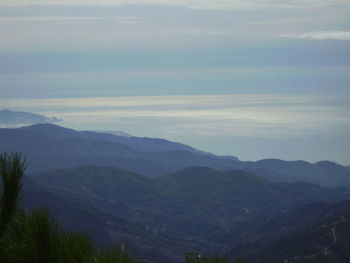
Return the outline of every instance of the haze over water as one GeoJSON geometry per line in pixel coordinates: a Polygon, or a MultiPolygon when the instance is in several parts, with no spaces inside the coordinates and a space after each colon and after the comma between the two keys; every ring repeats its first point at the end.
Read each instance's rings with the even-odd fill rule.
{"type": "Polygon", "coordinates": [[[350,3],[342,0],[266,1],[197,1],[193,0],[168,2],[147,0],[137,1],[128,0],[115,2],[107,0],[47,1],[42,0],[6,1],[0,0],[0,108],[34,112],[63,119],[61,125],[78,129],[101,130],[122,130],[137,136],[161,137],[189,144],[200,149],[220,154],[234,155],[244,160],[253,160],[272,157],[290,160],[304,159],[312,162],[326,159],[349,165],[350,147],[350,86],[350,25],[349,21],[350,3]]]}

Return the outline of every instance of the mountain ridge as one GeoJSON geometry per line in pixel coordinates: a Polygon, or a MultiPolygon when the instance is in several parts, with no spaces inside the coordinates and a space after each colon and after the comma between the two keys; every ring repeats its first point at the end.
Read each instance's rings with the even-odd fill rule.
{"type": "Polygon", "coordinates": [[[350,170],[346,167],[327,161],[318,162],[313,164],[305,161],[285,161],[277,159],[266,159],[255,162],[247,161],[240,161],[234,157],[219,156],[199,151],[189,146],[161,139],[116,136],[107,134],[85,131],[81,132],[50,124],[41,124],[15,129],[0,129],[0,151],[22,151],[31,161],[28,171],[37,173],[60,168],[71,168],[84,165],[93,164],[101,166],[112,166],[132,171],[141,174],[153,177],[175,172],[190,166],[204,166],[223,171],[228,170],[245,170],[268,180],[276,182],[292,182],[303,181],[331,187],[350,186],[350,170]]]}

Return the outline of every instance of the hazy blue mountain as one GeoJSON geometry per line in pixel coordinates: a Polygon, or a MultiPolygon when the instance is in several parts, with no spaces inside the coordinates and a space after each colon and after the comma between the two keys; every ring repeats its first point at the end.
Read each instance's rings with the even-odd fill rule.
{"type": "MultiPolygon", "coordinates": [[[[326,202],[350,199],[350,193],[345,193],[335,189],[329,189],[306,183],[272,183],[244,171],[231,171],[221,172],[207,167],[191,167],[175,173],[155,178],[150,178],[127,171],[111,167],[90,166],[71,169],[61,169],[29,176],[26,180],[23,199],[29,209],[43,205],[50,207],[55,214],[59,214],[59,220],[71,230],[87,230],[102,243],[120,242],[127,243],[136,254],[155,262],[180,262],[184,253],[194,249],[207,253],[224,252],[225,248],[244,243],[254,237],[258,237],[255,242],[266,239],[268,229],[272,237],[280,237],[288,233],[283,229],[303,220],[297,217],[286,217],[282,220],[283,216],[300,206],[317,202],[326,202]],[[282,217],[278,220],[272,218],[282,217]]],[[[294,229],[300,229],[298,224],[294,229]]]]}
{"type": "Polygon", "coordinates": [[[169,141],[164,139],[154,138],[141,137],[127,136],[120,136],[106,132],[78,131],[70,129],[55,125],[47,125],[44,124],[40,125],[35,125],[23,128],[23,129],[34,132],[38,134],[52,137],[61,138],[80,138],[98,140],[107,141],[124,144],[130,147],[135,150],[143,152],[175,151],[186,151],[198,154],[211,156],[226,159],[239,160],[235,157],[231,156],[217,156],[206,152],[200,151],[189,146],[181,143],[169,141]]]}
{"type": "Polygon", "coordinates": [[[319,184],[319,185],[335,187],[339,186],[350,187],[350,171],[347,167],[327,161],[319,162],[314,164],[303,161],[286,161],[275,159],[267,159],[254,162],[248,162],[240,161],[234,157],[219,156],[199,151],[186,145],[161,139],[118,136],[110,134],[85,131],[78,131],[50,124],[40,124],[16,129],[0,129],[0,151],[11,151],[16,150],[25,153],[30,161],[29,172],[43,172],[49,170],[61,168],[71,168],[85,165],[114,166],[148,176],[157,176],[178,171],[187,167],[196,166],[210,167],[222,171],[236,169],[246,170],[254,174],[274,182],[296,182],[301,181],[319,184]]]}
{"type": "Polygon", "coordinates": [[[279,182],[289,182],[304,181],[325,186],[350,186],[350,175],[349,170],[344,166],[332,162],[326,161],[318,162],[314,164],[304,161],[285,161],[277,159],[265,159],[255,162],[242,162],[241,168],[272,181],[279,182]]]}
{"type": "Polygon", "coordinates": [[[123,131],[111,130],[96,130],[95,132],[101,133],[105,133],[110,134],[117,136],[129,137],[133,137],[134,136],[128,133],[123,131]]]}
{"type": "Polygon", "coordinates": [[[155,176],[176,171],[189,166],[198,165],[205,165],[209,164],[213,166],[224,167],[232,167],[235,161],[231,158],[222,157],[204,153],[196,150],[188,146],[159,139],[139,138],[134,137],[130,138],[93,132],[80,132],[54,125],[44,124],[14,129],[0,129],[0,151],[11,151],[15,150],[23,152],[31,161],[28,169],[32,172],[41,172],[52,169],[59,168],[70,168],[83,165],[95,164],[95,165],[119,167],[150,176],[155,176]],[[179,160],[178,156],[186,156],[186,162],[179,160]],[[145,147],[150,151],[154,148],[154,152],[146,152],[145,147]],[[162,152],[158,149],[164,149],[162,152]]]}
{"type": "Polygon", "coordinates": [[[26,112],[20,112],[7,110],[3,109],[5,110],[0,110],[0,127],[17,127],[36,124],[41,123],[54,123],[60,121],[60,120],[55,117],[47,117],[42,115],[26,112]]]}

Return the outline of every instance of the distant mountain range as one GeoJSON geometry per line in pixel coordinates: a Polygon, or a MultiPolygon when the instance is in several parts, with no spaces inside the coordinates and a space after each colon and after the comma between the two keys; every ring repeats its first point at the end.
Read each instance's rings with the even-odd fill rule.
{"type": "Polygon", "coordinates": [[[92,164],[103,166],[113,166],[132,171],[149,176],[158,176],[167,173],[173,172],[191,166],[204,166],[208,165],[224,169],[232,167],[232,163],[238,160],[234,157],[216,156],[212,154],[199,151],[189,146],[160,139],[132,137],[118,136],[107,134],[92,132],[80,132],[55,125],[49,124],[40,124],[16,129],[0,129],[0,151],[12,151],[16,150],[24,153],[30,161],[28,171],[33,172],[41,172],[52,169],[61,168],[72,168],[78,166],[92,164]]]}
{"type": "Polygon", "coordinates": [[[276,240],[294,233],[306,225],[315,223],[323,214],[324,210],[305,208],[306,213],[293,211],[299,207],[320,202],[332,202],[350,199],[350,193],[332,189],[323,188],[307,183],[272,183],[244,171],[233,171],[221,172],[210,168],[200,167],[188,168],[173,174],[152,178],[145,177],[131,172],[110,167],[85,166],[77,168],[56,170],[26,177],[23,200],[27,208],[31,209],[42,206],[48,206],[67,229],[88,231],[101,243],[109,244],[119,242],[128,244],[134,253],[153,262],[180,262],[184,253],[190,250],[196,250],[206,253],[225,252],[245,243],[245,253],[258,243],[276,240]]]}
{"type": "Polygon", "coordinates": [[[26,112],[20,112],[3,109],[4,110],[0,110],[0,127],[17,127],[30,125],[42,123],[55,123],[60,121],[61,120],[55,117],[47,117],[42,115],[26,112]]]}
{"type": "Polygon", "coordinates": [[[237,157],[227,156],[219,156],[197,150],[187,145],[162,139],[134,137],[116,136],[111,134],[86,131],[81,132],[51,124],[39,124],[31,126],[13,129],[0,129],[0,151],[22,151],[30,161],[28,172],[39,173],[49,170],[61,168],[70,168],[85,165],[111,166],[132,171],[144,175],[153,177],[178,171],[187,167],[196,166],[210,167],[221,171],[234,170],[244,170],[274,182],[296,182],[301,181],[315,183],[324,186],[350,186],[350,171],[347,167],[328,161],[324,161],[312,164],[304,161],[286,161],[275,159],[267,159],[255,162],[249,162],[239,161],[237,157]]]}
{"type": "Polygon", "coordinates": [[[220,253],[232,258],[238,255],[250,258],[253,263],[285,262],[290,263],[339,262],[349,262],[349,219],[350,201],[350,168],[326,160],[312,164],[304,161],[286,161],[275,159],[267,159],[254,162],[247,162],[231,156],[219,156],[197,150],[187,145],[156,138],[144,138],[129,136],[118,136],[108,133],[74,130],[47,123],[18,128],[0,128],[0,151],[20,151],[26,156],[29,166],[24,181],[22,200],[27,210],[47,206],[67,230],[85,231],[100,244],[109,245],[117,243],[126,244],[135,255],[151,263],[182,262],[184,253],[194,250],[207,254],[220,253]]]}

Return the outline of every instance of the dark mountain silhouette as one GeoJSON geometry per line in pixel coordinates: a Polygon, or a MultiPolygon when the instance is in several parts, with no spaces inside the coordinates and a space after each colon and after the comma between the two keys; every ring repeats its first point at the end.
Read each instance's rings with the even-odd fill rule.
{"type": "Polygon", "coordinates": [[[324,186],[350,186],[350,170],[346,167],[327,161],[320,162],[313,164],[303,161],[286,161],[275,159],[267,159],[255,162],[247,162],[239,161],[236,157],[218,156],[200,151],[186,145],[161,139],[118,136],[110,134],[85,131],[81,132],[50,124],[40,124],[16,129],[0,129],[0,151],[12,151],[16,150],[25,153],[30,161],[29,171],[37,173],[59,168],[71,168],[84,165],[114,166],[148,176],[157,176],[178,171],[191,166],[201,166],[210,167],[222,171],[236,169],[242,169],[274,182],[294,182],[303,181],[318,184],[324,186]]]}

